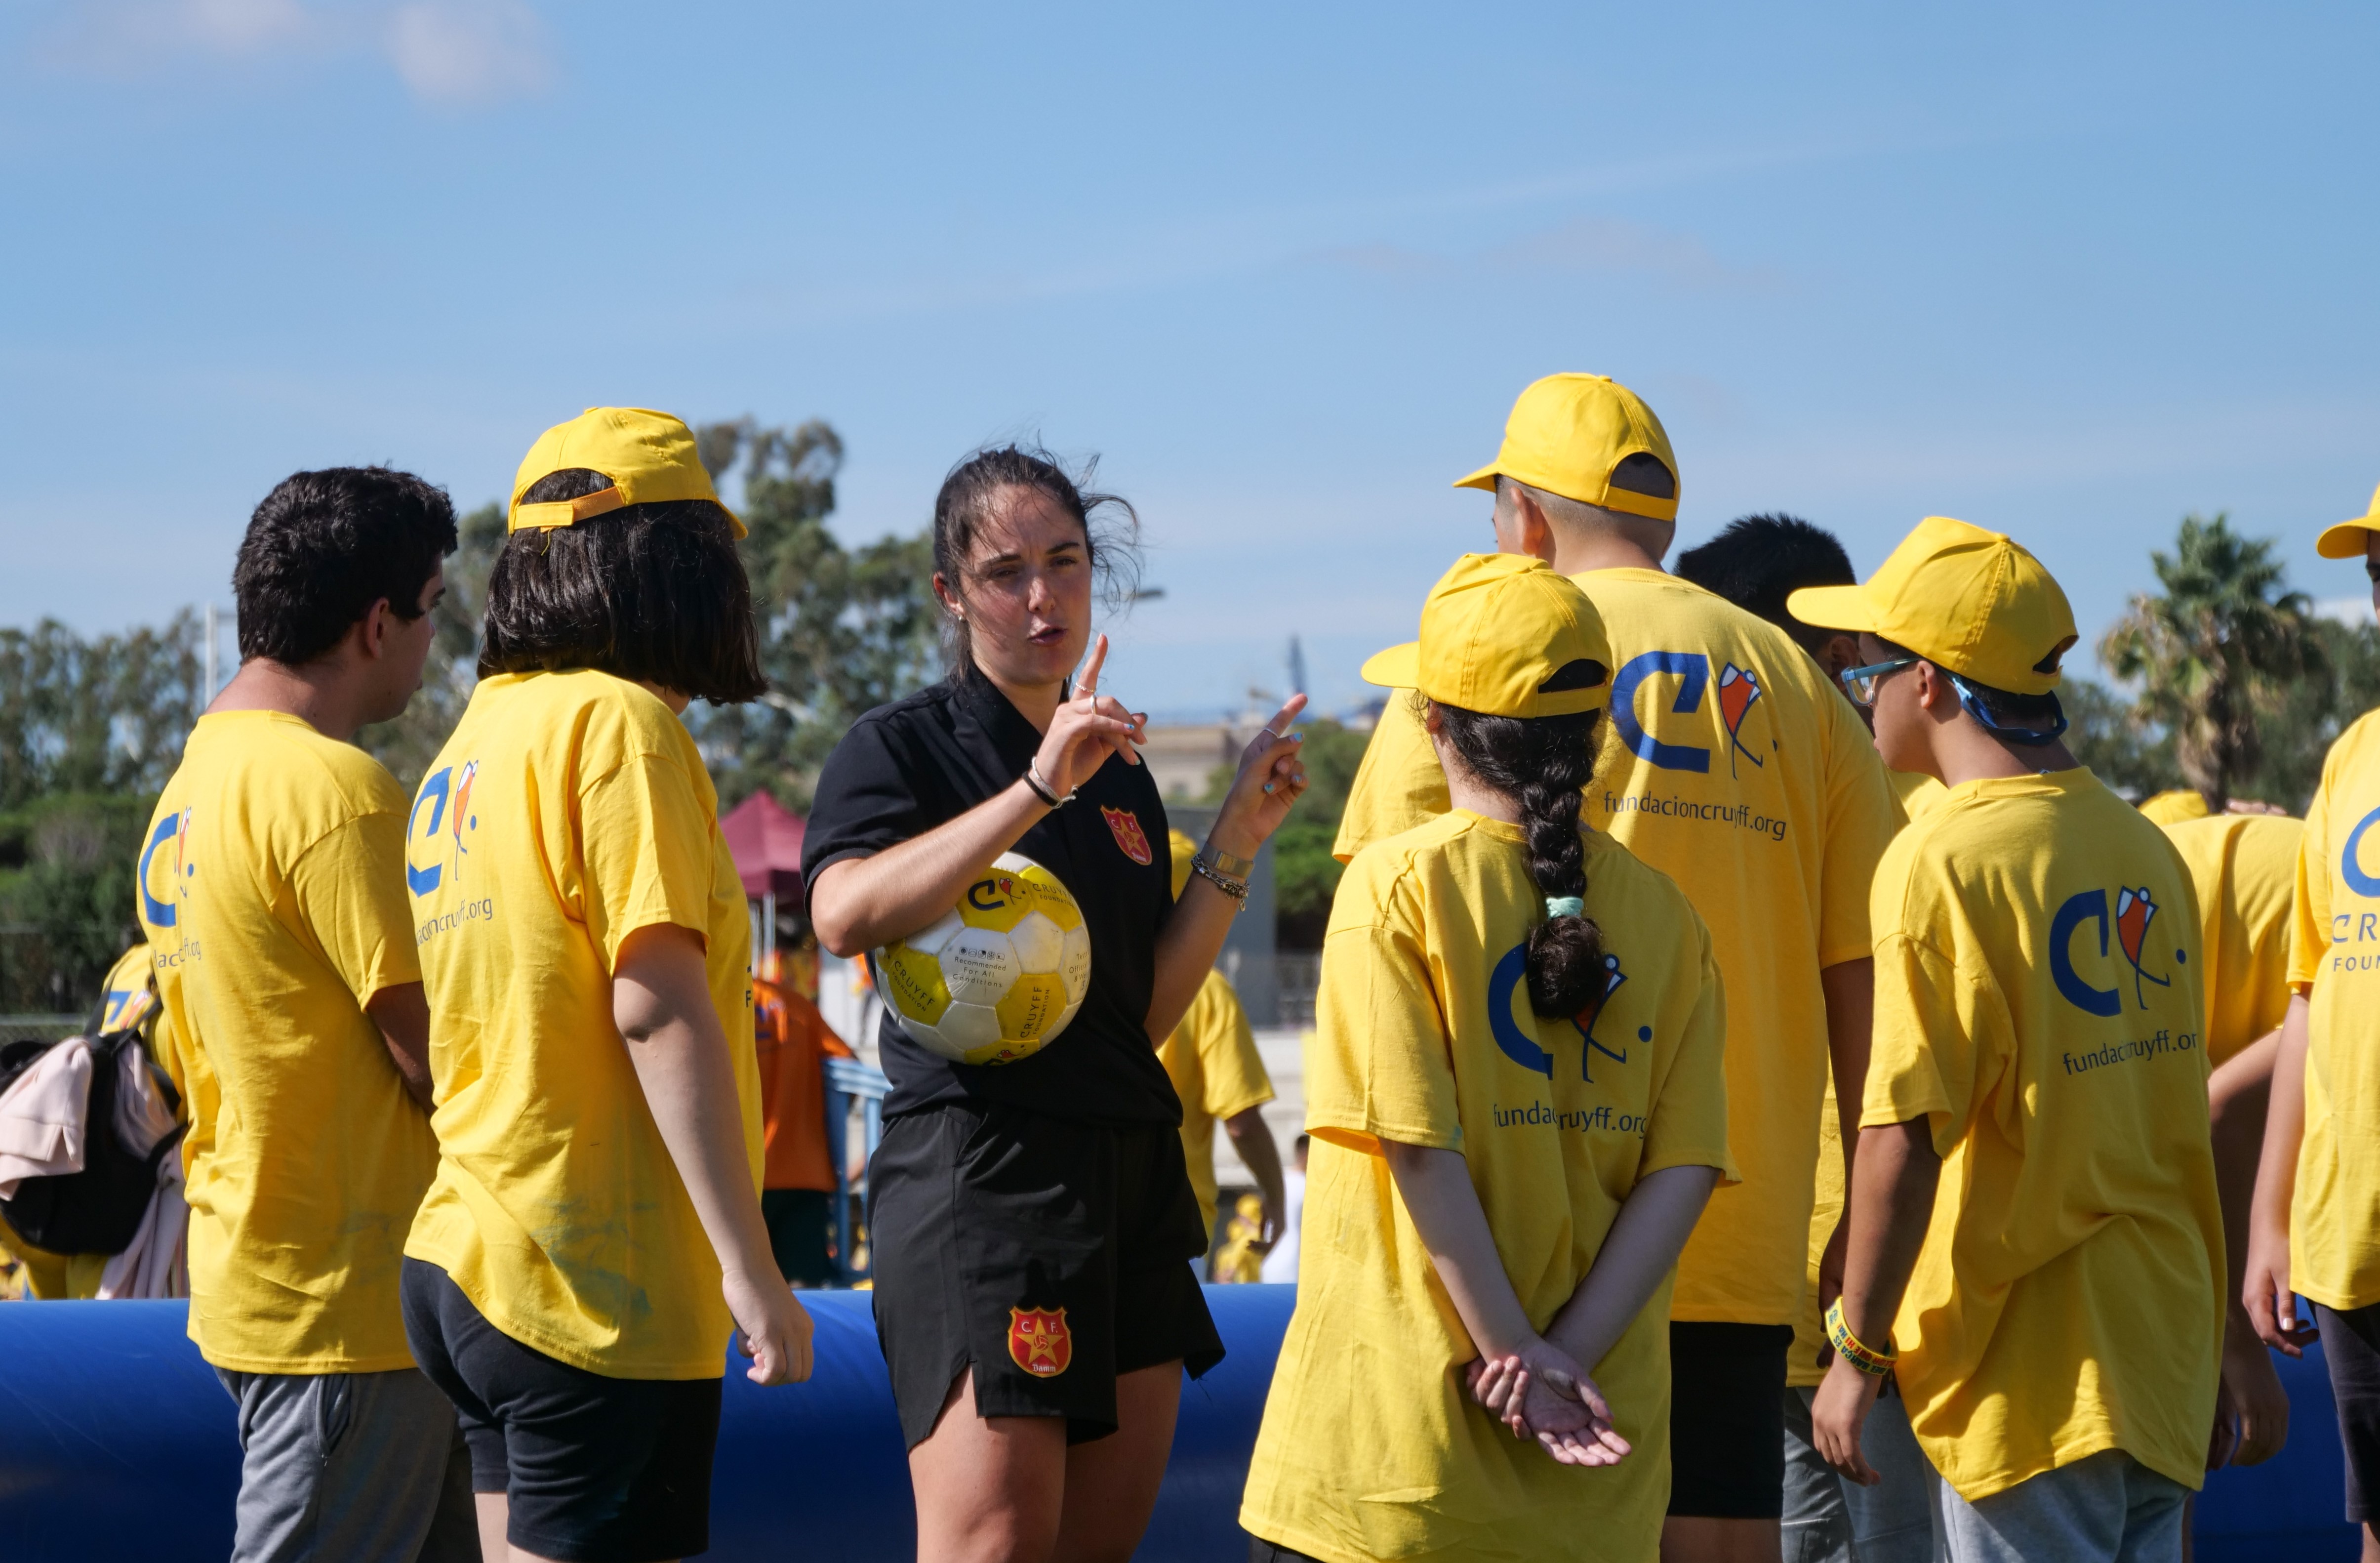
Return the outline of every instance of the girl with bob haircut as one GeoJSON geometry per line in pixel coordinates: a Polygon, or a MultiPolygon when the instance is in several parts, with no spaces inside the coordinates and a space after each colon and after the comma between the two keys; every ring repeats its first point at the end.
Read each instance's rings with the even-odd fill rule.
{"type": "Polygon", "coordinates": [[[1579,821],[1612,656],[1599,616],[1578,586],[1532,557],[1466,556],[1435,587],[1423,611],[1420,641],[1372,658],[1363,675],[1415,699],[1450,784],[1451,812],[1364,849],[1347,867],[1330,919],[1305,1088],[1309,1148],[1298,1301],[1273,1379],[1240,1515],[1257,1557],[1352,1563],[1427,1557],[1648,1558],[1657,1553],[1669,1489],[1669,1289],[1677,1257],[1717,1181],[1734,1177],[1727,1151],[1722,997],[1708,932],[1673,882],[1579,821]]]}
{"type": "Polygon", "coordinates": [[[762,692],[748,582],[734,545],[745,528],[717,499],[686,426],[668,414],[607,407],[547,431],[522,463],[489,593],[480,685],[414,800],[407,861],[429,1007],[440,1164],[407,1241],[402,1296],[413,1354],[456,1406],[470,1451],[485,1557],[657,1562],[703,1552],[726,1343],[733,1333],[761,1385],[808,1376],[810,1323],[775,1267],[759,1199],[762,1155],[746,905],[705,766],[679,716],[690,701],[745,702],[762,692]]]}
{"type": "Polygon", "coordinates": [[[949,678],[862,717],[825,763],[804,843],[810,912],[822,946],[852,958],[939,921],[1001,853],[1014,849],[1055,873],[1079,903],[1091,938],[1090,989],[1066,1030],[1032,1056],[995,1067],[953,1063],[916,1044],[886,1015],[880,1055],[891,1082],[883,1140],[870,1166],[875,1316],[910,1455],[921,1559],[1127,1559],[1153,1508],[1170,1448],[1184,1370],[1202,1374],[1223,1352],[1190,1264],[1207,1239],[1178,1134],[1182,1108],[1156,1053],[1196,995],[1245,896],[1254,857],[1305,786],[1296,737],[1284,735],[1305,702],[1293,697],[1250,742],[1180,903],[1172,897],[1167,813],[1135,749],[1147,721],[1098,686],[1108,642],[1091,635],[1095,580],[1129,580],[1131,510],[1120,500],[1085,489],[1045,453],[1010,446],[976,453],[949,473],[934,506],[934,588],[943,612],[949,678]]]}

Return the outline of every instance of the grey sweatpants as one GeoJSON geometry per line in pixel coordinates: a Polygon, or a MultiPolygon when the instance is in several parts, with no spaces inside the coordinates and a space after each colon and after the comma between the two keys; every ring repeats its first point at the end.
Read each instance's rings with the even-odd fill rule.
{"type": "Polygon", "coordinates": [[[1906,1408],[1897,1392],[1887,1392],[1874,1402],[1863,1431],[1862,1454],[1882,1480],[1876,1487],[1864,1487],[1840,1478],[1814,1447],[1812,1413],[1815,1387],[1788,1388],[1785,1405],[1785,1497],[1781,1536],[1784,1563],[1933,1563],[1939,1554],[1933,1489],[1940,1483],[1910,1428],[1906,1408]]]}
{"type": "Polygon", "coordinates": [[[238,1406],[238,1434],[244,1454],[232,1563],[478,1563],[480,1553],[468,1455],[451,1403],[418,1369],[377,1373],[289,1375],[216,1372],[238,1406]]]}
{"type": "Polygon", "coordinates": [[[2012,1487],[1970,1504],[1945,1482],[1937,1484],[1937,1502],[1950,1563],[2180,1563],[2187,1487],[2112,1448],[2033,1476],[2012,1487]]]}

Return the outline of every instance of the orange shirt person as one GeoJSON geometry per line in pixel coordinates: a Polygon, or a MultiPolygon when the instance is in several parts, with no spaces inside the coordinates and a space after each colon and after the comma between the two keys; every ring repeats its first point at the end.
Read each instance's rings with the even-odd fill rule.
{"type": "Polygon", "coordinates": [[[795,1286],[822,1287],[835,1280],[835,1264],[826,1239],[832,1223],[832,1198],[838,1185],[826,1136],[825,1059],[856,1056],[805,994],[783,980],[783,965],[773,957],[753,983],[756,1041],[759,1075],[764,1150],[762,1210],[780,1272],[795,1286]]]}

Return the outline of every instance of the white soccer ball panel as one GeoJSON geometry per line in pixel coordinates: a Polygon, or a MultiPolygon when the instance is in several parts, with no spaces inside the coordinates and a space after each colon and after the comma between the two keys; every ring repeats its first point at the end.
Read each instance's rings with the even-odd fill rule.
{"type": "Polygon", "coordinates": [[[1071,1006],[1077,1007],[1087,992],[1091,960],[1091,940],[1087,927],[1079,926],[1065,932],[1063,938],[1063,949],[1057,970],[1064,983],[1071,1006]]]}
{"type": "Polygon", "coordinates": [[[954,1001],[935,1028],[943,1044],[941,1050],[950,1056],[961,1056],[977,1049],[993,1046],[1002,1041],[1000,1018],[990,1006],[954,1001]]]}
{"type": "Polygon", "coordinates": [[[1065,935],[1054,922],[1038,910],[1027,914],[1010,931],[1009,935],[1020,971],[1028,973],[1052,973],[1058,971],[1064,946],[1065,935]]]}
{"type": "Polygon", "coordinates": [[[1019,974],[1018,963],[1008,934],[992,930],[970,927],[963,929],[942,947],[939,959],[944,979],[953,1001],[987,1006],[997,1004],[1019,974]]]}
{"type": "Polygon", "coordinates": [[[955,909],[927,928],[901,941],[912,949],[927,955],[938,955],[953,936],[966,926],[955,909]]]}

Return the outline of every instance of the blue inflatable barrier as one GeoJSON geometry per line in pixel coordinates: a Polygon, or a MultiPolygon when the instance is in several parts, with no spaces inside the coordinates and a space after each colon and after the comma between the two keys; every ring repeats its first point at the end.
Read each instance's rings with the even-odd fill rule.
{"type": "MultiPolygon", "coordinates": [[[[109,1302],[0,1305],[0,1559],[12,1563],[217,1563],[229,1555],[239,1461],[232,1402],[188,1338],[183,1303],[109,1302]]],[[[915,1556],[913,1508],[904,1449],[864,1292],[805,1293],[816,1325],[816,1372],[808,1385],[761,1390],[730,1367],[713,1490],[710,1558],[729,1563],[795,1557],[902,1560],[915,1556]]],[[[1294,1295],[1288,1287],[1210,1287],[1207,1295],[1231,1354],[1205,1380],[1185,1384],[1176,1440],[1156,1514],[1137,1557],[1151,1563],[1238,1563],[1247,1551],[1235,1518],[1250,1451],[1294,1295]]],[[[2359,1555],[2358,1531],[2342,1520],[2343,1469],[2327,1382],[2318,1350],[2280,1369],[2293,1405],[2288,1450],[2267,1465],[2216,1473],[2197,1507],[2197,1557],[2204,1563],[2285,1557],[2308,1563],[2349,1562],[2359,1555]]]]}
{"type": "MultiPolygon", "coordinates": [[[[0,1558],[11,1563],[216,1563],[229,1556],[239,1468],[233,1403],[186,1335],[186,1304],[121,1301],[0,1305],[0,1558]]],[[[916,1553],[913,1508],[905,1456],[865,1292],[805,1293],[815,1324],[815,1374],[806,1386],[762,1389],[743,1377],[740,1359],[728,1372],[714,1477],[710,1558],[727,1563],[801,1557],[906,1560],[916,1553]]],[[[1138,1556],[1154,1563],[1239,1563],[1248,1545],[1235,1520],[1249,1453],[1294,1296],[1289,1287],[1229,1286],[1207,1291],[1230,1355],[1202,1381],[1185,1382],[1176,1441],[1156,1514],[1138,1556]]]]}

